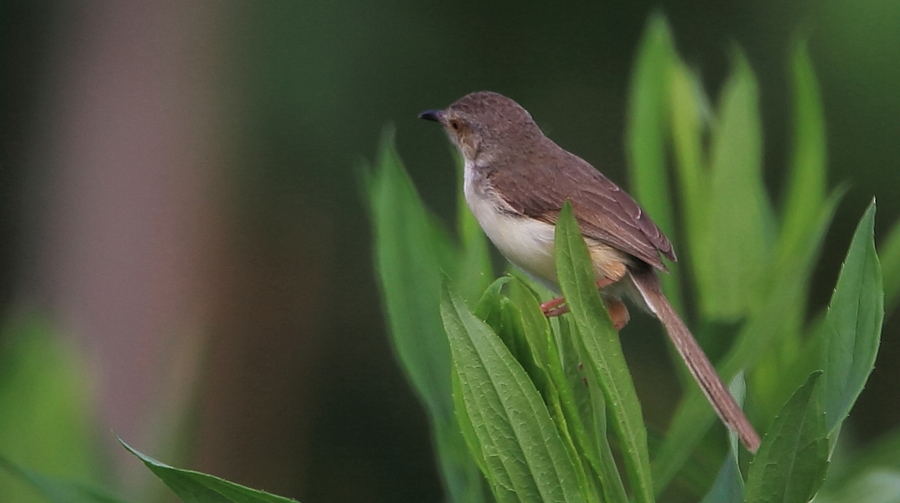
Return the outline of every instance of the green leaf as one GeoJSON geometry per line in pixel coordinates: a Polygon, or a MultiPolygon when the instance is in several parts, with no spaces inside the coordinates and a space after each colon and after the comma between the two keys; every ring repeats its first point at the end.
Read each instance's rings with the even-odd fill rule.
{"type": "MultiPolygon", "coordinates": [[[[669,124],[679,192],[683,224],[678,230],[683,234],[679,242],[686,246],[676,248],[681,264],[671,270],[674,275],[660,275],[664,286],[669,282],[683,283],[681,270],[693,271],[694,279],[705,272],[703,268],[698,269],[692,265],[698,263],[707,263],[713,250],[706,249],[705,240],[709,230],[709,178],[703,147],[705,139],[704,134],[710,114],[708,104],[699,78],[674,54],[669,69],[667,95],[670,113],[669,124]]],[[[673,347],[668,345],[670,358],[673,362],[682,387],[688,386],[693,379],[686,367],[677,363],[680,359],[673,347]]],[[[674,297],[673,308],[678,312],[686,312],[681,301],[681,288],[671,285],[664,291],[668,299],[674,297]]]]}
{"type": "Polygon", "coordinates": [[[494,483],[488,471],[483,450],[476,434],[474,425],[465,407],[462,389],[458,374],[452,371],[451,376],[453,391],[453,401],[455,416],[461,432],[471,455],[481,472],[487,479],[490,484],[494,483]]]}
{"type": "MultiPolygon", "coordinates": [[[[792,288],[785,283],[803,285],[804,292],[787,301],[779,310],[779,317],[785,320],[783,334],[775,339],[761,355],[750,376],[754,391],[754,403],[758,415],[764,422],[775,416],[784,402],[805,379],[812,370],[819,368],[817,359],[806,357],[803,352],[804,340],[802,336],[808,313],[807,286],[820,253],[822,240],[833,216],[834,209],[845,191],[841,188],[826,196],[826,134],[820,94],[805,40],[799,39],[794,42],[790,55],[789,66],[793,96],[793,153],[787,173],[783,205],[783,217],[778,238],[775,263],[767,267],[770,290],[792,288]]],[[[768,312],[755,314],[768,317],[768,312]]]]}
{"type": "Polygon", "coordinates": [[[825,424],[825,415],[822,409],[821,393],[816,393],[821,370],[810,375],[809,379],[788,401],[765,435],[759,450],[750,465],[746,489],[746,502],[760,503],[771,502],[791,502],[804,503],[812,499],[823,482],[827,468],[829,450],[825,424]]]}
{"type": "Polygon", "coordinates": [[[496,334],[489,327],[470,312],[462,299],[445,284],[442,294],[441,310],[451,349],[463,404],[473,426],[497,500],[501,502],[512,501],[531,502],[554,501],[581,502],[585,500],[573,463],[544,402],[525,372],[496,334]]]}
{"type": "Polygon", "coordinates": [[[729,453],[722,465],[712,486],[701,502],[702,503],[739,503],[744,501],[744,487],[739,466],[732,453],[729,453]]]}
{"type": "MultiPolygon", "coordinates": [[[[666,146],[668,114],[668,80],[675,57],[672,35],[664,16],[655,12],[651,17],[639,47],[630,88],[627,130],[627,147],[633,193],[646,211],[672,242],[676,245],[674,215],[666,169],[666,146]]],[[[677,287],[680,275],[677,269],[672,269],[672,273],[661,278],[664,291],[675,309],[679,311],[682,305],[680,292],[677,287]]]]}
{"type": "MultiPolygon", "coordinates": [[[[701,442],[716,420],[716,416],[702,392],[697,388],[688,388],[673,417],[667,437],[656,453],[653,476],[658,495],[666,487],[701,442]]],[[[754,316],[749,319],[742,327],[735,344],[726,356],[716,368],[723,381],[728,382],[739,372],[753,364],[772,342],[784,336],[787,327],[791,320],[765,313],[777,313],[783,305],[793,301],[797,296],[803,294],[806,285],[796,282],[784,283],[784,288],[771,291],[770,295],[754,316]]]]}
{"type": "MultiPolygon", "coordinates": [[[[503,322],[509,323],[509,320],[503,320],[503,303],[506,299],[501,292],[503,288],[510,280],[509,276],[505,276],[497,279],[483,292],[473,312],[479,318],[486,322],[499,335],[504,339],[504,331],[503,322]]],[[[515,340],[506,340],[504,341],[511,350],[516,353],[514,346],[519,342],[515,340]]]]}
{"type": "Polygon", "coordinates": [[[673,51],[670,30],[664,18],[659,13],[652,15],[641,41],[633,71],[634,76],[630,84],[627,131],[627,150],[630,161],[630,171],[634,193],[645,202],[644,206],[662,229],[669,234],[675,231],[672,216],[672,206],[666,181],[666,137],[663,125],[667,117],[666,87],[673,51]]]}
{"type": "Polygon", "coordinates": [[[667,117],[667,80],[674,51],[670,30],[663,16],[657,13],[652,15],[641,41],[633,72],[633,77],[630,86],[627,131],[627,140],[631,179],[634,193],[644,203],[644,207],[664,232],[671,235],[675,230],[672,215],[672,206],[666,175],[666,133],[664,127],[667,117]]]}
{"type": "Polygon", "coordinates": [[[653,501],[652,484],[646,434],[640,404],[621,347],[617,333],[613,327],[596,287],[595,276],[587,248],[571,209],[569,202],[562,209],[557,223],[555,240],[556,262],[559,283],[580,335],[580,344],[589,358],[587,363],[600,385],[609,408],[613,428],[620,440],[626,468],[637,502],[653,501]]]}
{"type": "Polygon", "coordinates": [[[879,255],[881,262],[885,299],[885,306],[888,312],[892,311],[900,301],[900,221],[897,221],[879,248],[879,255]]]}
{"type": "Polygon", "coordinates": [[[518,307],[505,296],[501,294],[501,290],[512,278],[507,275],[498,279],[484,292],[473,313],[477,317],[485,322],[500,338],[526,372],[546,402],[551,403],[558,401],[557,392],[547,373],[547,343],[549,334],[535,331],[531,325],[527,331],[524,327],[525,320],[518,307]]]}
{"type": "MultiPolygon", "coordinates": [[[[771,418],[791,392],[814,367],[800,368],[786,353],[784,344],[796,343],[806,316],[806,293],[811,275],[825,235],[843,191],[838,189],[819,206],[815,221],[805,221],[806,228],[795,228],[793,232],[803,232],[803,239],[796,243],[783,232],[779,244],[780,254],[778,262],[774,264],[763,257],[747,257],[748,261],[770,265],[773,271],[768,284],[755,286],[757,290],[767,293],[748,315],[730,351],[716,367],[723,379],[729,379],[741,370],[760,366],[759,371],[751,373],[756,408],[762,418],[771,418]],[[759,363],[765,357],[782,357],[783,361],[759,363]],[[789,370],[797,379],[785,377],[784,370],[789,370]]],[[[703,174],[697,169],[688,167],[700,163],[699,119],[685,120],[696,115],[703,104],[693,98],[697,93],[691,91],[690,75],[686,68],[681,68],[672,88],[681,90],[673,95],[677,109],[681,108],[682,124],[674,121],[672,129],[685,139],[676,142],[676,155],[681,151],[689,153],[678,157],[681,179],[694,180],[693,185],[682,183],[683,205],[685,209],[686,233],[689,237],[704,231],[705,219],[710,212],[705,194],[703,174]]],[[[704,437],[715,418],[699,390],[690,388],[676,411],[667,437],[654,458],[654,480],[659,493],[669,483],[704,437]]],[[[690,241],[692,262],[708,263],[715,252],[696,239],[690,241]]],[[[710,275],[709,268],[694,269],[701,287],[704,280],[699,276],[710,275]]],[[[815,135],[808,133],[802,136],[814,144],[815,135]]],[[[802,123],[810,119],[798,117],[795,122],[802,123]]],[[[715,283],[715,278],[711,276],[705,280],[715,283]]],[[[809,146],[796,149],[811,151],[809,146]]],[[[808,104],[803,109],[814,108],[813,104],[808,104]]],[[[814,114],[807,109],[803,116],[814,114]]]]}
{"type": "Polygon", "coordinates": [[[590,359],[581,343],[583,338],[578,332],[577,326],[567,318],[560,322],[561,340],[561,351],[565,365],[565,377],[568,382],[567,393],[561,393],[567,409],[573,417],[569,423],[582,450],[582,455],[587,459],[607,502],[625,502],[629,501],[607,434],[606,402],[595,372],[585,369],[583,363],[590,359]]]}
{"type": "Polygon", "coordinates": [[[790,61],[793,96],[793,151],[785,196],[784,218],[781,227],[780,249],[782,255],[793,255],[798,247],[802,248],[809,240],[810,231],[814,233],[821,209],[826,197],[826,132],[820,93],[812,64],[809,57],[806,40],[797,40],[794,45],[790,61]]]}
{"type": "Polygon", "coordinates": [[[861,392],[873,368],[879,345],[884,312],[881,271],[874,241],[875,201],[868,208],[857,226],[825,318],[822,364],[824,371],[824,402],[829,431],[836,432],[861,392]]]}
{"type": "MultiPolygon", "coordinates": [[[[740,448],[737,433],[729,430],[728,435],[730,450],[712,485],[700,503],[738,503],[744,500],[744,484],[738,460],[740,448]]],[[[731,383],[729,391],[739,405],[743,406],[744,399],[746,392],[746,384],[743,378],[743,374],[739,374],[731,383]]]]}
{"type": "MultiPolygon", "coordinates": [[[[26,314],[12,317],[4,323],[0,332],[0,452],[20,465],[49,476],[95,484],[103,480],[95,434],[93,389],[88,366],[80,350],[56,334],[47,319],[35,314],[26,314]]],[[[0,499],[20,503],[44,501],[18,478],[0,471],[0,499]]]]}
{"type": "Polygon", "coordinates": [[[712,132],[711,144],[709,208],[709,226],[701,244],[709,251],[705,261],[693,263],[696,269],[701,309],[705,317],[730,321],[738,320],[747,314],[759,298],[763,267],[769,257],[774,218],[765,193],[762,177],[762,135],[758,106],[758,92],[755,78],[744,56],[738,53],[735,59],[734,68],[721,94],[719,106],[719,121],[712,132]]]}
{"type": "Polygon", "coordinates": [[[520,314],[522,327],[535,361],[538,366],[549,373],[550,367],[559,365],[559,358],[556,352],[554,340],[547,318],[541,310],[539,302],[534,294],[521,280],[513,277],[510,282],[510,298],[517,307],[520,314]]]}
{"type": "Polygon", "coordinates": [[[194,471],[175,468],[162,463],[136,450],[119,438],[120,443],[130,452],[140,459],[143,463],[149,469],[186,503],[297,503],[295,500],[252,489],[206,474],[194,471]]]}
{"type": "MultiPolygon", "coordinates": [[[[13,475],[18,477],[32,487],[35,492],[51,503],[122,503],[125,501],[109,494],[104,490],[81,481],[66,478],[49,476],[23,467],[0,455],[0,468],[13,475]]],[[[3,491],[6,498],[12,494],[7,491],[3,491]]]]}
{"type": "Polygon", "coordinates": [[[377,166],[367,182],[374,237],[375,259],[393,341],[401,362],[416,390],[429,407],[441,416],[450,416],[449,404],[445,401],[450,389],[449,373],[450,365],[449,349],[440,324],[439,301],[441,270],[444,265],[451,263],[454,250],[447,235],[422,203],[393,146],[393,132],[386,132],[380,147],[377,166]]]}
{"type": "Polygon", "coordinates": [[[582,364],[587,358],[580,349],[578,337],[572,335],[571,331],[561,328],[568,326],[561,324],[558,348],[547,319],[541,311],[537,299],[521,280],[512,281],[511,297],[522,313],[525,330],[529,341],[533,341],[532,353],[542,353],[543,364],[554,385],[560,406],[565,416],[566,428],[599,483],[607,502],[627,502],[628,498],[613,457],[606,434],[605,402],[593,373],[584,372],[582,364]]]}
{"type": "Polygon", "coordinates": [[[375,262],[390,333],[397,356],[410,382],[429,412],[442,474],[452,502],[479,502],[483,500],[480,471],[471,458],[453,413],[450,352],[439,313],[441,271],[466,275],[466,283],[478,286],[480,295],[482,288],[478,277],[473,278],[478,262],[478,241],[471,231],[463,235],[473,250],[466,248],[464,264],[460,266],[459,253],[437,220],[421,201],[394,147],[392,131],[388,130],[383,135],[375,169],[365,180],[370,212],[372,220],[375,262]]]}
{"type": "MultiPolygon", "coordinates": [[[[709,231],[709,176],[703,151],[705,123],[703,112],[707,107],[699,79],[682,61],[678,60],[670,68],[671,73],[669,77],[670,123],[680,197],[680,202],[683,207],[684,231],[685,238],[682,242],[688,244],[691,263],[706,263],[712,250],[706,250],[704,240],[709,231]]],[[[702,274],[706,271],[702,269],[695,274],[702,274]]],[[[684,259],[684,248],[680,254],[684,259]]]]}
{"type": "Polygon", "coordinates": [[[808,291],[811,278],[837,205],[844,193],[843,188],[832,192],[821,205],[817,221],[809,222],[810,228],[804,230],[804,242],[791,245],[789,240],[779,241],[780,253],[777,262],[773,265],[768,290],[772,297],[780,297],[778,307],[766,301],[752,314],[752,318],[769,327],[765,329],[769,335],[765,346],[760,346],[757,339],[760,335],[743,332],[736,343],[735,353],[741,352],[740,358],[746,368],[753,367],[750,377],[754,393],[754,409],[763,422],[767,422],[776,415],[781,406],[813,370],[819,369],[819,351],[814,346],[821,343],[821,337],[809,337],[804,334],[817,334],[816,330],[808,327],[808,291]],[[770,314],[773,308],[778,310],[779,316],[773,318],[770,314]],[[791,293],[786,296],[780,292],[791,293]]]}

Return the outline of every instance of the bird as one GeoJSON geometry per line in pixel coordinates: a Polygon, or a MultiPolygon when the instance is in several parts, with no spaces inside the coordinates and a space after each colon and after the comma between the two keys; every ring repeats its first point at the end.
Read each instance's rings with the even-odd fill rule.
{"type": "MultiPolygon", "coordinates": [[[[489,239],[505,258],[538,281],[558,291],[554,251],[555,224],[565,203],[569,202],[589,251],[598,289],[616,329],[621,330],[629,320],[628,310],[621,298],[627,298],[659,319],[690,372],[724,424],[737,434],[745,448],[755,454],[760,444],[759,436],[721,380],[700,346],[662,292],[658,272],[668,272],[664,259],[675,262],[677,258],[670,241],[634,199],[585,160],[565,150],[545,135],[527,110],[510,98],[494,92],[482,91],[465,95],[444,109],[425,110],[419,118],[439,123],[464,160],[464,194],[467,205],[489,239]]],[[[560,316],[568,311],[561,296],[542,304],[541,308],[546,316],[560,316]]]]}

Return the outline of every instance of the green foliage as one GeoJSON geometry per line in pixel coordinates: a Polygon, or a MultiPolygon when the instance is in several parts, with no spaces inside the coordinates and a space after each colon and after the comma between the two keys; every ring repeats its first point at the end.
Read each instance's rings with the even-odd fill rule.
{"type": "Polygon", "coordinates": [[[557,270],[561,289],[574,319],[586,362],[603,392],[612,419],[611,423],[618,436],[629,477],[637,501],[653,501],[646,428],[643,423],[640,405],[616,332],[601,300],[595,284],[595,276],[588,251],[572,212],[570,204],[566,203],[560,215],[557,225],[555,242],[557,270]]]}
{"type": "MultiPolygon", "coordinates": [[[[481,274],[489,274],[483,254],[483,240],[473,240],[472,218],[464,212],[462,247],[442,243],[443,257],[459,257],[431,271],[429,285],[442,268],[447,274],[441,306],[449,344],[451,397],[444,397],[455,410],[456,427],[498,501],[572,500],[609,501],[654,501],[694,456],[719,457],[722,469],[695,480],[687,487],[707,503],[727,501],[805,501],[819,492],[824,499],[847,489],[843,484],[822,486],[832,443],[873,367],[883,315],[882,282],[873,236],[874,204],[866,211],[855,234],[827,313],[808,320],[807,295],[810,277],[842,190],[827,193],[825,135],[820,98],[805,42],[795,43],[789,58],[794,96],[794,149],[786,171],[788,190],[780,207],[773,206],[762,182],[762,140],[756,80],[744,55],[734,52],[734,68],[713,111],[707,103],[697,77],[678,56],[665,21],[658,15],[652,19],[637,59],[629,105],[628,147],[636,196],[679,246],[681,261],[664,286],[674,305],[690,305],[706,342],[733,339],[717,366],[726,381],[746,374],[746,406],[754,423],[766,434],[761,449],[748,469],[736,447],[726,451],[711,433],[716,418],[697,387],[689,382],[665,438],[650,451],[640,405],[615,332],[595,288],[588,256],[573,218],[564,210],[556,231],[557,271],[571,314],[549,322],[541,314],[534,292],[540,289],[516,277],[500,278],[475,303],[470,281],[459,278],[460,258],[477,256],[481,274]]],[[[424,284],[390,283],[402,261],[378,269],[393,327],[392,302],[424,284]]],[[[898,288],[897,265],[890,259],[890,274],[885,273],[885,289],[898,288]]],[[[433,222],[417,198],[408,213],[433,222]]],[[[898,248],[896,230],[884,249],[898,248]]],[[[847,484],[860,484],[861,475],[846,475],[847,484]]],[[[380,241],[376,248],[379,266],[385,258],[380,241]]],[[[389,225],[373,214],[374,226],[389,225]]],[[[416,238],[402,237],[407,249],[416,238]]],[[[417,254],[428,245],[417,242],[417,254]]]]}
{"type": "Polygon", "coordinates": [[[441,307],[454,361],[471,363],[454,366],[462,404],[474,431],[471,442],[478,445],[481,464],[499,502],[535,502],[550,501],[583,502],[587,499],[579,486],[575,468],[562,439],[555,428],[548,409],[529,376],[504,343],[489,326],[470,312],[462,299],[445,285],[441,307]]]}
{"type": "MultiPolygon", "coordinates": [[[[123,503],[123,501],[109,494],[104,490],[79,480],[68,478],[50,476],[23,467],[5,458],[0,455],[0,467],[11,475],[17,476],[25,484],[30,487],[35,498],[52,503],[123,503]]],[[[11,493],[4,492],[8,497],[11,493]]]]}
{"type": "Polygon", "coordinates": [[[203,473],[171,467],[137,451],[120,439],[123,446],[142,461],[146,467],[168,486],[186,503],[296,503],[296,500],[285,498],[249,488],[203,473]]]}
{"type": "Polygon", "coordinates": [[[857,228],[825,318],[821,367],[825,370],[824,404],[829,430],[837,430],[860,394],[874,366],[880,339],[883,316],[883,296],[881,271],[874,243],[874,222],[875,206],[873,201],[857,228]]]}
{"type": "Polygon", "coordinates": [[[888,311],[895,309],[900,301],[900,220],[893,227],[882,245],[879,249],[879,255],[882,259],[882,270],[884,286],[885,302],[885,306],[888,311]]]}
{"type": "Polygon", "coordinates": [[[444,481],[453,502],[476,502],[483,501],[480,471],[469,453],[454,414],[449,346],[441,321],[439,307],[441,276],[443,270],[465,287],[466,299],[474,301],[486,287],[491,276],[485,238],[470,215],[460,212],[460,231],[463,247],[455,245],[433,215],[425,209],[394,148],[392,133],[386,133],[382,140],[377,167],[365,180],[373,226],[373,246],[392,342],[413,387],[428,410],[444,481]]]}
{"type": "Polygon", "coordinates": [[[762,281],[771,250],[772,210],[768,203],[762,180],[762,134],[757,103],[758,91],[754,76],[742,54],[734,57],[734,68],[721,93],[716,127],[712,128],[708,170],[704,177],[708,196],[699,201],[706,204],[700,211],[704,218],[696,225],[688,226],[697,231],[697,241],[691,244],[691,254],[703,253],[693,261],[701,312],[705,316],[726,321],[738,320],[752,310],[762,292],[758,285],[762,281]]]}
{"type": "MultiPolygon", "coordinates": [[[[900,224],[896,225],[877,254],[874,239],[875,203],[870,204],[856,229],[827,311],[807,321],[808,282],[842,190],[827,193],[825,131],[819,90],[804,42],[795,43],[790,56],[794,109],[793,152],[786,171],[788,189],[779,208],[772,204],[761,179],[763,151],[756,78],[744,56],[735,50],[733,68],[713,111],[694,74],[677,54],[665,19],[652,17],[637,58],[629,105],[628,150],[635,194],[678,246],[682,260],[663,284],[676,309],[696,313],[690,321],[707,343],[731,340],[717,366],[764,435],[759,451],[748,463],[733,434],[723,443],[713,412],[697,386],[688,381],[665,438],[650,445],[641,405],[618,338],[595,286],[590,257],[568,204],[559,217],[555,243],[558,277],[571,314],[549,321],[540,310],[538,287],[514,275],[493,281],[486,239],[460,200],[456,241],[425,207],[401,163],[389,131],[382,139],[377,162],[364,180],[373,229],[375,262],[392,340],[400,364],[429,414],[439,466],[450,502],[654,502],[695,456],[721,467],[687,481],[682,488],[704,502],[896,501],[900,496],[900,431],[846,459],[834,443],[875,363],[885,306],[896,306],[900,292],[900,224]]],[[[18,364],[0,367],[0,449],[16,462],[0,456],[0,467],[52,503],[79,501],[114,503],[119,501],[77,480],[45,475],[19,465],[34,440],[16,440],[31,418],[61,417],[53,432],[84,425],[76,409],[86,398],[70,385],[84,381],[77,368],[42,368],[48,363],[29,357],[29,344],[46,344],[43,338],[17,340],[18,364]],[[13,395],[25,383],[34,383],[38,398],[13,395]]],[[[293,502],[194,471],[172,468],[122,444],[186,502],[293,502]]],[[[83,445],[65,454],[93,463],[83,445]]],[[[34,354],[56,354],[44,346],[34,354]]]]}
{"type": "MultiPolygon", "coordinates": [[[[779,217],[763,188],[761,172],[762,149],[756,80],[741,53],[734,54],[734,70],[724,86],[715,113],[709,108],[698,78],[677,55],[666,23],[657,17],[650,24],[646,38],[656,43],[643,45],[634,80],[650,74],[663,81],[654,85],[663,97],[646,97],[662,104],[660,114],[668,118],[668,131],[680,211],[680,235],[673,240],[684,244],[678,249],[681,267],[695,293],[696,318],[689,325],[703,328],[697,331],[702,343],[727,341],[735,331],[734,341],[716,367],[726,381],[747,368],[750,385],[748,409],[755,424],[768,424],[784,402],[818,364],[814,326],[805,326],[809,280],[823,239],[841,192],[825,193],[825,135],[820,98],[804,42],[794,44],[790,60],[794,101],[794,151],[787,174],[789,188],[779,217]],[[639,67],[653,64],[663,67],[653,72],[639,67]]],[[[703,440],[715,418],[698,389],[689,385],[669,428],[669,432],[654,457],[654,481],[662,492],[703,440]]],[[[636,194],[643,203],[654,195],[636,184],[636,194]]],[[[636,174],[648,171],[647,167],[637,163],[631,167],[636,174]]],[[[659,209],[678,216],[673,207],[659,209]]],[[[656,182],[667,186],[667,175],[656,182]]],[[[636,82],[632,89],[647,86],[636,82]]],[[[632,101],[632,111],[641,105],[632,101]]],[[[658,134],[642,131],[633,134],[658,134]]]]}
{"type": "Polygon", "coordinates": [[[76,484],[101,483],[98,451],[94,443],[91,388],[88,369],[76,350],[59,337],[45,320],[35,315],[22,315],[11,318],[2,328],[0,350],[0,454],[4,460],[0,465],[0,500],[26,503],[45,501],[41,495],[63,493],[53,490],[53,480],[69,480],[76,484]],[[34,484],[39,478],[44,483],[34,484]]]}
{"type": "Polygon", "coordinates": [[[809,379],[787,402],[766,433],[759,450],[750,465],[747,481],[745,502],[809,502],[816,494],[824,479],[828,461],[828,445],[825,415],[822,398],[816,395],[821,370],[810,375],[809,379]]]}
{"type": "Polygon", "coordinates": [[[739,503],[743,501],[744,491],[744,484],[741,472],[736,457],[736,452],[728,454],[717,476],[710,489],[704,497],[701,503],[739,503]]]}

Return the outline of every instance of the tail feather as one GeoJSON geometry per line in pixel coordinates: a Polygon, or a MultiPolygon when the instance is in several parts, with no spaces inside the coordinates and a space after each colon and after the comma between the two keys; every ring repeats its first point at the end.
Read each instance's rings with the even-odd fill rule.
{"type": "Polygon", "coordinates": [[[730,429],[736,432],[742,443],[750,452],[755,453],[760,443],[759,436],[719,377],[713,366],[687,327],[675,312],[662,292],[657,274],[651,268],[632,272],[630,276],[635,287],[648,307],[656,316],[664,326],[673,344],[720,419],[730,429]]]}

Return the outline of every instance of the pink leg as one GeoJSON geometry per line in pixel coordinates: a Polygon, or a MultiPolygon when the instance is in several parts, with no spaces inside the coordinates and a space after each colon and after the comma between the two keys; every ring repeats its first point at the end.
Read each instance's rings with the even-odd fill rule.
{"type": "Polygon", "coordinates": [[[542,303],[540,307],[545,316],[550,317],[558,316],[566,313],[568,310],[567,306],[564,305],[565,300],[564,297],[559,297],[543,303],[542,303]]]}
{"type": "Polygon", "coordinates": [[[626,305],[619,299],[615,298],[607,298],[603,300],[606,308],[616,330],[619,331],[627,324],[630,318],[626,305]]]}
{"type": "MultiPolygon", "coordinates": [[[[541,304],[541,309],[545,316],[549,317],[553,317],[568,313],[569,311],[568,307],[564,305],[565,301],[564,297],[557,297],[541,304]]],[[[613,283],[614,281],[604,277],[596,280],[596,285],[599,290],[613,283]]],[[[623,325],[628,322],[628,317],[627,310],[625,310],[625,321],[623,325]]],[[[621,308],[625,308],[624,303],[621,308]]]]}
{"type": "Polygon", "coordinates": [[[546,317],[553,317],[560,316],[569,312],[568,306],[563,304],[562,306],[555,308],[551,309],[547,309],[541,308],[546,317]]]}

